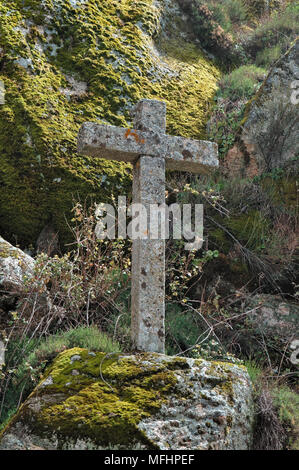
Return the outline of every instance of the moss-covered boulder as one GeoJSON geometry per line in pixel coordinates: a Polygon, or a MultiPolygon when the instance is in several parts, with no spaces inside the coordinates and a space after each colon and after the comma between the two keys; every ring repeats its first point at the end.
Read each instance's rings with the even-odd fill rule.
{"type": "Polygon", "coordinates": [[[83,349],[76,348],[61,353],[47,371],[43,379],[1,434],[0,439],[0,449],[29,449],[38,447],[45,449],[72,449],[76,448],[115,449],[249,449],[252,433],[252,390],[250,380],[245,367],[228,363],[172,357],[153,353],[134,354],[112,354],[96,353],[83,349]]]}
{"type": "Polygon", "coordinates": [[[21,245],[34,244],[40,232],[47,223],[52,222],[64,241],[69,233],[64,216],[69,217],[73,201],[89,197],[101,202],[127,187],[130,182],[130,168],[124,164],[78,156],[76,152],[76,135],[83,121],[93,121],[122,126],[130,125],[130,108],[141,98],[165,99],[168,110],[168,133],[194,137],[203,136],[207,116],[219,74],[217,69],[189,39],[177,4],[168,0],[43,0],[2,0],[0,4],[0,79],[5,85],[5,104],[0,105],[0,225],[3,236],[9,239],[16,234],[21,245]]]}

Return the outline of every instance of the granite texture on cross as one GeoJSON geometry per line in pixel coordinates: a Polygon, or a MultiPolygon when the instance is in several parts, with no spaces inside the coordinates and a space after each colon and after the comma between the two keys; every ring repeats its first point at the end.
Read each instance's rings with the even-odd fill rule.
{"type": "MultiPolygon", "coordinates": [[[[212,168],[218,166],[218,148],[216,143],[166,135],[166,106],[164,102],[153,100],[141,100],[135,107],[133,111],[134,120],[132,129],[105,125],[89,122],[83,124],[78,134],[78,151],[82,154],[112,160],[129,162],[133,164],[133,203],[141,203],[146,209],[149,214],[149,204],[165,204],[165,169],[197,173],[206,173],[212,168]]],[[[133,240],[132,253],[132,312],[131,331],[133,343],[137,350],[164,353],[165,347],[165,239],[154,240],[149,238],[133,240]]]]}
{"type": "Polygon", "coordinates": [[[217,144],[210,142],[193,140],[181,137],[170,136],[166,135],[161,128],[156,130],[140,130],[135,122],[135,129],[127,129],[104,125],[90,122],[83,124],[79,132],[79,145],[78,149],[80,153],[110,160],[115,160],[136,163],[141,155],[164,158],[168,169],[196,173],[206,173],[209,167],[217,167],[218,163],[218,149],[217,144]]]}

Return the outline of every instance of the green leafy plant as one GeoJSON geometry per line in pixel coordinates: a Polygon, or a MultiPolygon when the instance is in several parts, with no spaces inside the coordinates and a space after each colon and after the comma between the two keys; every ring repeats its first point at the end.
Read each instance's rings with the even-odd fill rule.
{"type": "Polygon", "coordinates": [[[278,44],[270,48],[266,48],[261,50],[257,52],[256,57],[256,62],[257,66],[269,68],[273,62],[274,62],[279,59],[282,55],[282,48],[280,44],[278,44]]]}
{"type": "Polygon", "coordinates": [[[234,103],[229,98],[225,99],[219,97],[216,104],[211,118],[207,126],[207,133],[210,140],[217,142],[219,151],[220,158],[224,158],[228,151],[233,145],[235,141],[237,132],[239,130],[244,114],[245,104],[245,100],[240,100],[234,103]]]}
{"type": "Polygon", "coordinates": [[[255,423],[253,448],[257,450],[283,450],[281,449],[295,450],[299,450],[299,441],[298,437],[299,433],[299,397],[295,387],[294,389],[285,377],[273,377],[273,375],[269,375],[269,370],[261,370],[251,363],[247,369],[253,378],[254,382],[255,411],[256,417],[255,423]]]}
{"type": "Polygon", "coordinates": [[[224,157],[233,145],[243,120],[247,101],[257,92],[266,74],[265,70],[254,65],[244,65],[223,76],[218,85],[218,90],[215,97],[215,105],[210,119],[207,126],[207,132],[209,139],[216,141],[219,147],[219,153],[220,157],[224,157]]]}
{"type": "Polygon", "coordinates": [[[227,32],[233,32],[233,25],[240,25],[247,20],[248,14],[247,8],[245,4],[242,0],[224,0],[220,5],[218,1],[210,1],[210,7],[214,14],[215,20],[217,20],[223,29],[227,32]]]}

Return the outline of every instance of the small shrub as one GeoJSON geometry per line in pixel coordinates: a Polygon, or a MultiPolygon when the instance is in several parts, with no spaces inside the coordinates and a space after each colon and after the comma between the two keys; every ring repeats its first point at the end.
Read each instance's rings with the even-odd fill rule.
{"type": "Polygon", "coordinates": [[[208,139],[213,141],[218,144],[219,155],[221,159],[226,155],[228,151],[234,144],[237,132],[240,127],[244,114],[246,100],[238,100],[233,103],[229,97],[225,99],[219,96],[211,117],[207,125],[207,131],[208,139]]]}
{"type": "Polygon", "coordinates": [[[230,19],[233,24],[242,24],[247,18],[248,14],[247,9],[243,1],[241,0],[229,0],[225,2],[224,3],[222,8],[227,9],[228,15],[230,19]]]}
{"type": "Polygon", "coordinates": [[[299,395],[294,391],[284,384],[283,386],[276,387],[272,392],[272,395],[274,399],[274,403],[278,411],[278,415],[280,420],[287,432],[288,438],[287,447],[293,450],[299,450],[299,395]]]}
{"type": "Polygon", "coordinates": [[[219,149],[219,153],[220,157],[224,157],[228,151],[234,144],[237,133],[240,128],[244,115],[246,102],[256,93],[260,85],[266,74],[265,70],[254,65],[245,65],[236,69],[222,78],[218,84],[219,88],[215,98],[216,103],[211,117],[207,125],[207,134],[209,139],[217,142],[219,149]]]}
{"type": "Polygon", "coordinates": [[[282,45],[278,44],[277,45],[271,48],[267,48],[260,51],[256,54],[256,65],[260,67],[262,67],[269,68],[272,64],[272,63],[276,61],[280,58],[282,54],[281,46],[282,45]]]}
{"type": "Polygon", "coordinates": [[[259,18],[260,17],[264,15],[269,15],[273,12],[281,10],[285,5],[287,2],[284,0],[244,0],[244,3],[247,8],[247,10],[253,19],[259,18]]]}
{"type": "Polygon", "coordinates": [[[274,89],[268,99],[256,106],[254,123],[251,123],[249,130],[245,129],[248,139],[257,149],[257,156],[260,161],[260,166],[266,172],[270,172],[276,168],[282,167],[291,157],[295,158],[299,151],[299,146],[297,137],[298,131],[298,115],[296,106],[291,104],[284,90],[274,89]]]}
{"type": "Polygon", "coordinates": [[[266,7],[267,3],[266,0],[245,0],[245,3],[247,7],[249,14],[250,12],[251,17],[256,18],[262,16],[266,11],[266,7]]]}
{"type": "MultiPolygon", "coordinates": [[[[166,296],[169,301],[176,300],[176,301],[187,302],[190,289],[190,287],[199,274],[203,271],[204,266],[212,259],[218,257],[218,251],[207,250],[199,251],[186,251],[184,248],[184,242],[176,240],[169,240],[166,246],[166,296]]],[[[183,193],[178,197],[183,198],[183,193]]]]}
{"type": "Polygon", "coordinates": [[[282,377],[274,379],[272,375],[268,376],[268,370],[258,371],[258,376],[254,377],[256,412],[256,418],[253,449],[258,450],[299,450],[299,394],[287,384],[284,378],[282,383],[281,381],[282,377]]]}
{"type": "Polygon", "coordinates": [[[220,89],[218,93],[223,99],[228,98],[233,101],[239,99],[249,99],[257,90],[263,79],[265,78],[266,72],[263,68],[256,67],[255,65],[246,65],[238,68],[229,74],[224,76],[219,83],[219,87],[220,89]]]}
{"type": "Polygon", "coordinates": [[[200,344],[196,345],[192,351],[192,357],[200,359],[204,359],[210,361],[216,361],[227,362],[235,364],[242,364],[242,361],[232,354],[227,352],[223,346],[220,342],[213,338],[214,339],[208,339],[200,344]]]}
{"type": "Polygon", "coordinates": [[[11,323],[11,331],[10,336],[18,335],[27,336],[33,331],[35,336],[45,336],[62,328],[69,329],[79,325],[97,324],[101,329],[105,329],[114,315],[115,310],[119,311],[123,302],[128,298],[130,283],[130,268],[129,241],[121,240],[96,240],[95,227],[97,222],[94,206],[88,210],[78,203],[74,208],[74,225],[73,232],[75,240],[73,249],[61,257],[56,256],[50,257],[43,253],[37,256],[33,275],[25,279],[25,287],[11,323]],[[120,301],[116,309],[116,300],[120,301]]]}

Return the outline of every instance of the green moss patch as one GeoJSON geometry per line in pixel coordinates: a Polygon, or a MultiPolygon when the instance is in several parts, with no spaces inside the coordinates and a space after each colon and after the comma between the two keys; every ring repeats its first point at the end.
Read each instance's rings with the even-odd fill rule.
{"type": "Polygon", "coordinates": [[[130,188],[130,169],[128,165],[79,156],[76,151],[76,137],[81,124],[86,120],[122,126],[130,125],[130,108],[141,98],[164,99],[168,107],[168,132],[193,137],[204,136],[204,129],[219,73],[213,64],[203,56],[202,52],[185,41],[175,42],[163,38],[158,52],[152,38],[159,33],[161,16],[166,2],[122,0],[88,0],[76,3],[63,0],[38,2],[33,0],[4,1],[0,4],[0,78],[5,84],[5,104],[0,107],[0,152],[1,156],[0,179],[1,186],[0,219],[2,234],[8,238],[15,234],[22,245],[34,242],[45,224],[52,219],[63,241],[69,237],[64,215],[69,216],[74,200],[90,198],[103,202],[113,194],[130,188]]]}

